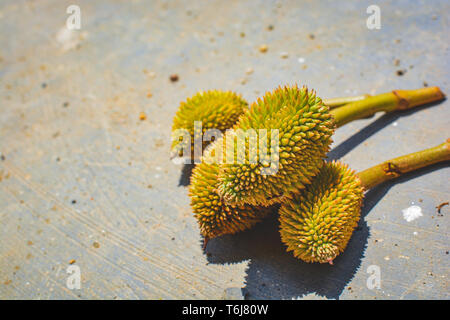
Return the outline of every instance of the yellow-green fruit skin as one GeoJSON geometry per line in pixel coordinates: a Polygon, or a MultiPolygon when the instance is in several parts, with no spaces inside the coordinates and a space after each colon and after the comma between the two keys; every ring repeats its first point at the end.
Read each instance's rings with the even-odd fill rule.
{"type": "MultiPolygon", "coordinates": [[[[173,136],[171,150],[181,156],[187,156],[182,154],[183,147],[185,146],[186,141],[180,141],[179,137],[176,130],[180,129],[189,131],[191,138],[191,153],[193,156],[194,148],[194,137],[201,139],[206,130],[211,129],[217,129],[223,132],[233,126],[237,121],[240,115],[247,109],[248,103],[237,94],[230,91],[209,90],[211,91],[199,92],[184,102],[181,102],[173,121],[172,132],[173,136]],[[194,132],[194,121],[201,121],[202,125],[202,132],[194,132]]],[[[203,151],[209,143],[207,140],[202,143],[203,151]]]]}
{"type": "Polygon", "coordinates": [[[228,205],[222,200],[217,192],[219,184],[218,176],[219,172],[219,165],[213,161],[209,155],[208,151],[212,149],[216,143],[221,143],[221,139],[219,139],[208,147],[202,159],[202,162],[193,169],[189,190],[189,194],[194,215],[197,220],[202,235],[207,238],[212,238],[228,234],[233,234],[250,228],[260,221],[270,212],[269,208],[260,208],[247,205],[228,205]]]}
{"type": "Polygon", "coordinates": [[[344,250],[360,218],[361,207],[364,194],[361,182],[357,175],[345,165],[338,162],[324,163],[319,173],[314,179],[312,183],[281,206],[279,212],[281,241],[287,246],[287,250],[293,252],[294,256],[304,261],[324,263],[330,262],[344,250]]]}
{"type": "MultiPolygon", "coordinates": [[[[221,171],[219,177],[221,183],[219,192],[227,203],[261,205],[265,206],[284,201],[286,195],[296,192],[311,182],[312,178],[317,174],[332,142],[331,137],[335,129],[334,121],[329,111],[329,107],[324,105],[321,100],[314,92],[304,87],[292,86],[285,86],[265,94],[263,98],[256,101],[240,118],[234,129],[241,129],[245,132],[250,129],[255,129],[259,139],[261,135],[259,129],[267,129],[268,142],[270,153],[263,159],[258,152],[256,164],[250,164],[248,152],[243,163],[228,163],[221,165],[221,171]],[[272,129],[278,130],[278,136],[279,146],[277,159],[275,151],[277,146],[270,141],[272,129]],[[267,175],[260,174],[263,168],[273,170],[267,175]],[[278,169],[274,164],[278,159],[278,169]]],[[[224,151],[227,155],[232,147],[227,147],[224,151]]],[[[231,139],[228,131],[224,139],[231,139]]],[[[233,151],[238,154],[235,146],[233,151]]],[[[248,140],[246,146],[248,150],[248,140]]]]}

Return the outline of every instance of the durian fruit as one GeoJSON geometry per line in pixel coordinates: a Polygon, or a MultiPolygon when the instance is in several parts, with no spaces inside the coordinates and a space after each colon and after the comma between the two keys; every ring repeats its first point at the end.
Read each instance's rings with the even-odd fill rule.
{"type": "Polygon", "coordinates": [[[214,150],[215,144],[219,144],[223,141],[219,139],[214,142],[205,150],[201,163],[194,168],[192,174],[189,189],[189,193],[191,200],[191,205],[194,215],[198,222],[201,233],[205,238],[205,245],[209,238],[212,238],[227,234],[233,234],[250,228],[254,225],[259,222],[270,212],[269,208],[261,208],[248,205],[227,205],[219,195],[217,191],[219,184],[218,176],[219,172],[219,166],[215,158],[214,150]]]}
{"type": "Polygon", "coordinates": [[[281,205],[279,213],[281,240],[287,246],[287,251],[292,251],[295,257],[307,262],[331,263],[345,249],[360,218],[361,208],[365,191],[383,182],[397,177],[403,174],[438,162],[450,160],[450,138],[444,143],[435,147],[404,156],[389,160],[371,168],[365,170],[357,174],[346,165],[339,162],[333,162],[325,163],[312,183],[281,205]]]}
{"type": "Polygon", "coordinates": [[[262,137],[267,143],[267,157],[261,157],[259,152],[251,159],[249,152],[250,139],[245,139],[246,152],[245,157],[241,163],[236,163],[238,151],[237,143],[227,145],[224,152],[226,156],[234,153],[235,159],[221,165],[221,170],[219,175],[220,185],[219,192],[226,202],[232,204],[247,204],[267,206],[282,201],[284,195],[291,193],[310,183],[312,177],[318,173],[321,161],[329,150],[331,139],[335,126],[327,106],[323,105],[322,100],[305,87],[294,86],[290,87],[285,86],[265,94],[263,98],[252,104],[251,108],[242,115],[233,131],[225,133],[225,140],[234,139],[236,130],[240,129],[244,132],[252,129],[256,130],[257,138],[251,142],[257,141],[262,137]],[[258,129],[267,129],[267,133],[261,133],[258,129]],[[278,130],[273,137],[271,129],[278,130]],[[276,138],[279,142],[279,148],[276,149],[276,138]],[[265,169],[267,174],[262,174],[265,169]]]}
{"type": "MultiPolygon", "coordinates": [[[[239,95],[233,92],[229,91],[209,90],[211,91],[199,92],[184,102],[181,102],[173,121],[172,132],[172,144],[171,149],[172,157],[179,156],[190,158],[194,156],[194,138],[199,138],[201,142],[203,135],[207,129],[216,129],[222,132],[232,127],[249,104],[239,95]],[[178,130],[187,130],[190,134],[190,142],[182,139],[178,130]],[[183,149],[190,150],[186,146],[187,142],[191,144],[191,155],[183,155],[183,149]],[[201,130],[194,130],[194,121],[201,121],[201,130]]],[[[202,141],[202,150],[204,150],[209,143],[208,141],[202,141]]]]}
{"type": "MultiPolygon", "coordinates": [[[[442,99],[444,96],[437,86],[415,90],[399,90],[370,97],[330,110],[314,92],[305,87],[285,86],[265,94],[263,98],[256,101],[240,118],[233,131],[225,133],[225,140],[231,140],[240,135],[235,133],[238,128],[244,132],[251,129],[256,130],[257,137],[245,139],[245,157],[237,158],[241,145],[230,143],[224,148],[224,153],[234,155],[234,160],[220,166],[219,178],[220,182],[219,193],[228,204],[236,204],[269,205],[282,202],[291,193],[296,193],[310,183],[313,177],[318,173],[332,141],[331,137],[335,128],[354,120],[369,116],[379,111],[390,112],[414,107],[426,103],[442,99]],[[258,141],[262,137],[267,143],[269,152],[263,158],[258,153],[250,155],[249,149],[250,141],[258,141]],[[271,142],[270,129],[279,130],[271,142]],[[267,129],[267,137],[260,133],[258,129],[267,129]],[[280,142],[276,146],[276,137],[280,142]],[[266,174],[261,174],[264,169],[266,174]]],[[[231,155],[228,159],[233,160],[231,155]]]]}
{"type": "Polygon", "coordinates": [[[318,262],[323,263],[331,261],[344,250],[354,229],[358,224],[363,193],[361,182],[354,173],[347,166],[337,162],[331,162],[324,165],[311,184],[290,200],[282,204],[279,211],[280,217],[280,231],[282,240],[287,246],[287,251],[293,251],[294,256],[308,262],[318,262]]]}

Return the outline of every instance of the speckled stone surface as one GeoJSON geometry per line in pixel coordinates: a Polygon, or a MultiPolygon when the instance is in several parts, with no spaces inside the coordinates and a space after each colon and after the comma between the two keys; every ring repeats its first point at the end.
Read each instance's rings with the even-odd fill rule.
{"type": "MultiPolygon", "coordinates": [[[[298,83],[315,89],[322,98],[422,87],[436,85],[449,94],[449,1],[380,2],[382,29],[370,30],[366,27],[367,7],[373,3],[362,1],[148,1],[76,1],[81,9],[81,30],[65,31],[66,9],[73,1],[9,1],[0,3],[0,155],[0,299],[46,299],[286,299],[309,298],[348,299],[449,299],[449,206],[437,214],[436,205],[450,200],[449,164],[437,165],[375,188],[367,194],[362,219],[345,253],[335,260],[334,266],[307,264],[293,258],[280,243],[276,213],[248,232],[209,241],[206,254],[189,203],[187,188],[189,169],[169,161],[170,127],[179,102],[201,90],[217,88],[237,91],[250,102],[279,85],[298,83]],[[66,284],[70,262],[81,271],[81,289],[69,289],[66,284]],[[367,283],[371,264],[379,267],[382,287],[369,290],[367,283]],[[402,210],[414,204],[422,208],[423,216],[409,223],[402,217],[402,210]],[[171,83],[169,76],[177,73],[179,80],[171,83]],[[269,48],[264,54],[257,49],[264,44],[269,48]],[[140,120],[140,112],[145,112],[146,120],[140,120]]],[[[437,104],[402,113],[377,116],[348,124],[337,131],[329,158],[342,160],[358,171],[381,161],[442,143],[450,134],[449,101],[437,104]]]]}

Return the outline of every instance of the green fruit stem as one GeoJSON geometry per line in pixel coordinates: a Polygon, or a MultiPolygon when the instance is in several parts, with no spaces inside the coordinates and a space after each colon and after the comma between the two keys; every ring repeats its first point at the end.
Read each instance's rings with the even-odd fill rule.
{"type": "Polygon", "coordinates": [[[388,112],[413,108],[420,105],[441,100],[445,97],[438,87],[426,87],[421,89],[411,90],[398,90],[369,97],[363,100],[353,102],[332,110],[330,112],[334,117],[337,128],[351,121],[367,117],[381,111],[388,112]]]}
{"type": "Polygon", "coordinates": [[[324,98],[323,103],[331,108],[331,109],[342,106],[346,104],[366,99],[367,98],[371,96],[367,94],[362,95],[349,97],[341,97],[337,98],[325,99],[324,98]]]}
{"type": "Polygon", "coordinates": [[[360,172],[357,174],[362,183],[363,187],[367,190],[383,182],[396,178],[405,173],[419,169],[436,163],[450,160],[450,139],[447,139],[447,141],[435,147],[406,155],[390,160],[384,162],[380,164],[360,172]]]}

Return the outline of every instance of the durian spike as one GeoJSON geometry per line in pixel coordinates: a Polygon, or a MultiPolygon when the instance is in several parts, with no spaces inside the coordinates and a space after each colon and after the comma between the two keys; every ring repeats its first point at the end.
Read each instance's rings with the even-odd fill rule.
{"type": "Polygon", "coordinates": [[[363,118],[374,114],[381,111],[388,112],[399,110],[406,110],[421,105],[441,100],[445,98],[439,87],[426,87],[421,89],[411,90],[395,90],[391,92],[372,96],[362,100],[347,104],[341,107],[333,109],[329,112],[333,115],[337,128],[351,121],[363,118]]]}
{"type": "Polygon", "coordinates": [[[324,99],[323,102],[326,105],[330,107],[330,109],[336,108],[351,103],[358,101],[363,100],[371,96],[372,95],[366,94],[363,95],[347,97],[341,97],[328,99],[324,99]]]}
{"type": "Polygon", "coordinates": [[[294,256],[308,262],[331,263],[345,249],[360,218],[361,209],[365,191],[385,181],[396,178],[405,173],[443,161],[450,161],[450,138],[444,143],[435,147],[386,161],[378,165],[363,171],[357,174],[341,162],[331,162],[325,163],[311,184],[280,206],[280,231],[282,242],[286,244],[288,251],[293,251],[294,256]]]}
{"type": "Polygon", "coordinates": [[[204,236],[203,249],[204,251],[206,248],[210,238],[208,236],[204,236]]]}

